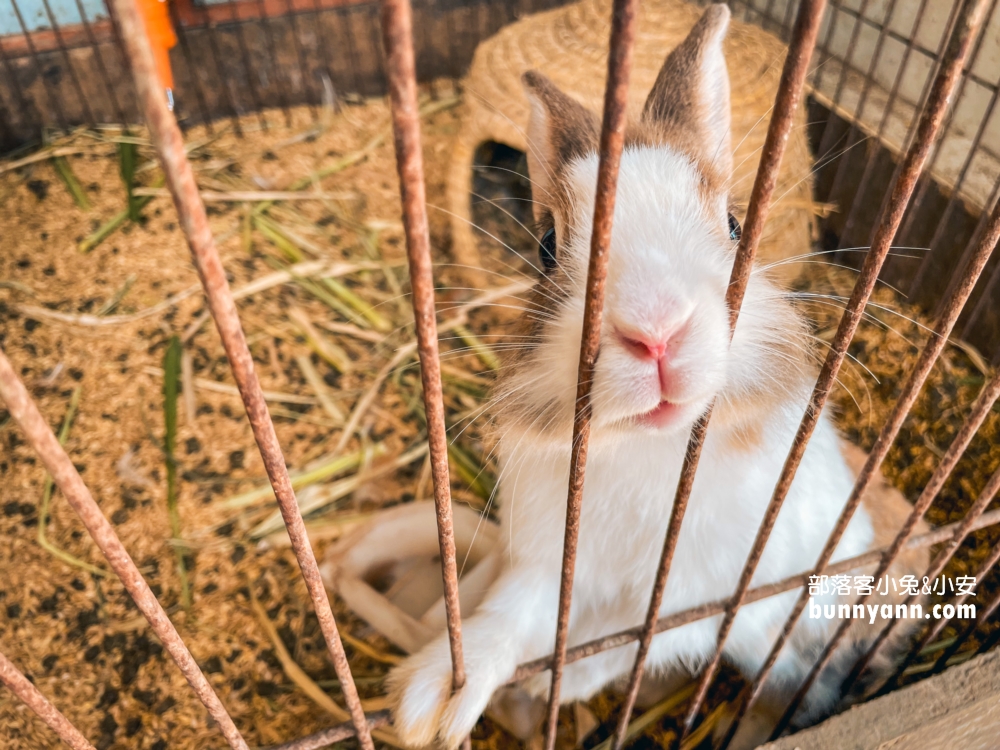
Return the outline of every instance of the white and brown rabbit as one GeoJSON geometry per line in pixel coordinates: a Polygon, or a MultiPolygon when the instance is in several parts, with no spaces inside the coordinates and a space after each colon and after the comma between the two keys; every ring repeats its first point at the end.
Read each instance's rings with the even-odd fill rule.
{"type": "MultiPolygon", "coordinates": [[[[722,46],[730,15],[725,5],[712,5],[666,61],[639,120],[630,124],[620,170],[599,355],[593,387],[593,423],[584,493],[569,639],[571,645],[640,624],[644,618],[691,426],[714,399],[716,404],[662,605],[664,615],[732,594],[808,400],[814,378],[806,323],[763,271],[753,273],[732,342],[725,296],[739,228],[729,213],[732,157],[729,86],[722,46]]],[[[473,727],[498,687],[510,679],[519,663],[552,653],[556,622],[573,410],[598,159],[599,119],[538,73],[523,76],[531,104],[529,161],[545,271],[524,320],[524,347],[507,369],[496,398],[499,433],[502,570],[475,612],[462,623],[467,683],[453,695],[448,640],[442,635],[395,669],[390,678],[390,700],[399,737],[409,745],[456,747],[473,727]]],[[[844,442],[826,415],[819,422],[757,570],[754,586],[811,569],[852,488],[861,456],[844,442]]],[[[752,678],[760,667],[799,593],[795,591],[742,607],[725,648],[725,658],[752,678]]],[[[756,722],[782,710],[838,622],[804,617],[774,667],[756,722]]],[[[888,542],[908,512],[904,499],[879,480],[858,511],[837,549],[837,560],[888,542]]],[[[694,672],[714,650],[719,617],[661,633],[653,641],[647,665],[652,672],[694,672]]],[[[629,672],[636,648],[632,644],[567,665],[561,700],[582,700],[629,672]]],[[[876,629],[859,624],[841,655],[808,695],[802,716],[818,716],[834,707],[841,677],[876,629]]],[[[922,573],[927,556],[918,552],[900,561],[891,574],[922,573]]],[[[547,672],[530,681],[529,690],[544,695],[550,678],[547,672]]]]}

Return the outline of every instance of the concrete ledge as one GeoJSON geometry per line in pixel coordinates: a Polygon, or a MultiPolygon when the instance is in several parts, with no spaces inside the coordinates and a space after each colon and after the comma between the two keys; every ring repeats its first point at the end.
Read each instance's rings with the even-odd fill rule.
{"type": "Polygon", "coordinates": [[[1000,652],[995,651],[972,659],[943,673],[851,709],[816,726],[763,746],[757,750],[992,750],[1000,747],[1000,652]]]}

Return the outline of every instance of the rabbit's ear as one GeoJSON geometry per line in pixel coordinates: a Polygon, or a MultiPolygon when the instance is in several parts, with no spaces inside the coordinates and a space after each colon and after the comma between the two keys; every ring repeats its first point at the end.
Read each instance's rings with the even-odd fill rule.
{"type": "Polygon", "coordinates": [[[730,18],[730,10],[723,3],[709,6],[683,42],[669,54],[646,101],[643,112],[643,120],[661,126],[669,139],[678,143],[700,160],[709,164],[727,179],[732,169],[730,137],[731,120],[729,78],[722,47],[730,18]]]}
{"type": "Polygon", "coordinates": [[[566,168],[572,162],[598,150],[599,140],[599,125],[595,116],[583,106],[556,87],[551,80],[536,71],[529,71],[521,77],[530,105],[527,158],[532,187],[536,220],[540,220],[547,209],[561,208],[566,195],[563,181],[566,168]]]}

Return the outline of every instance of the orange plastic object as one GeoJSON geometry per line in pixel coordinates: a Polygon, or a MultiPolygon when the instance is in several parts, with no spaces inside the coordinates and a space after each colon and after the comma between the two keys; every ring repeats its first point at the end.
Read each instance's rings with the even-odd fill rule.
{"type": "Polygon", "coordinates": [[[157,70],[162,86],[166,89],[173,90],[173,78],[168,51],[176,45],[177,39],[169,16],[166,0],[136,0],[139,9],[143,19],[152,49],[157,70]]]}

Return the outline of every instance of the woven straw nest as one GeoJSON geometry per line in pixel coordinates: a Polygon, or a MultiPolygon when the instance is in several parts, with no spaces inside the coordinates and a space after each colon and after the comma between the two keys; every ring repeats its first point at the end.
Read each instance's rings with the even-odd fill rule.
{"type": "MultiPolygon", "coordinates": [[[[527,17],[507,27],[478,47],[465,83],[465,100],[447,184],[447,205],[452,214],[452,246],[456,262],[481,267],[471,217],[471,185],[474,155],[481,144],[492,141],[526,151],[525,132],[529,110],[519,77],[532,68],[550,77],[560,88],[596,112],[601,110],[605,81],[611,0],[587,0],[527,17]]],[[[779,81],[786,49],[780,41],[758,28],[732,20],[725,47],[731,82],[735,171],[732,196],[739,216],[748,202],[779,81]]],[[[759,250],[761,262],[773,262],[808,252],[812,209],[809,178],[812,167],[806,140],[804,107],[799,111],[783,162],[775,200],[759,250]]],[[[630,116],[637,117],[667,54],[683,39],[703,11],[697,6],[675,0],[649,0],[641,4],[630,95],[630,116]]]]}

